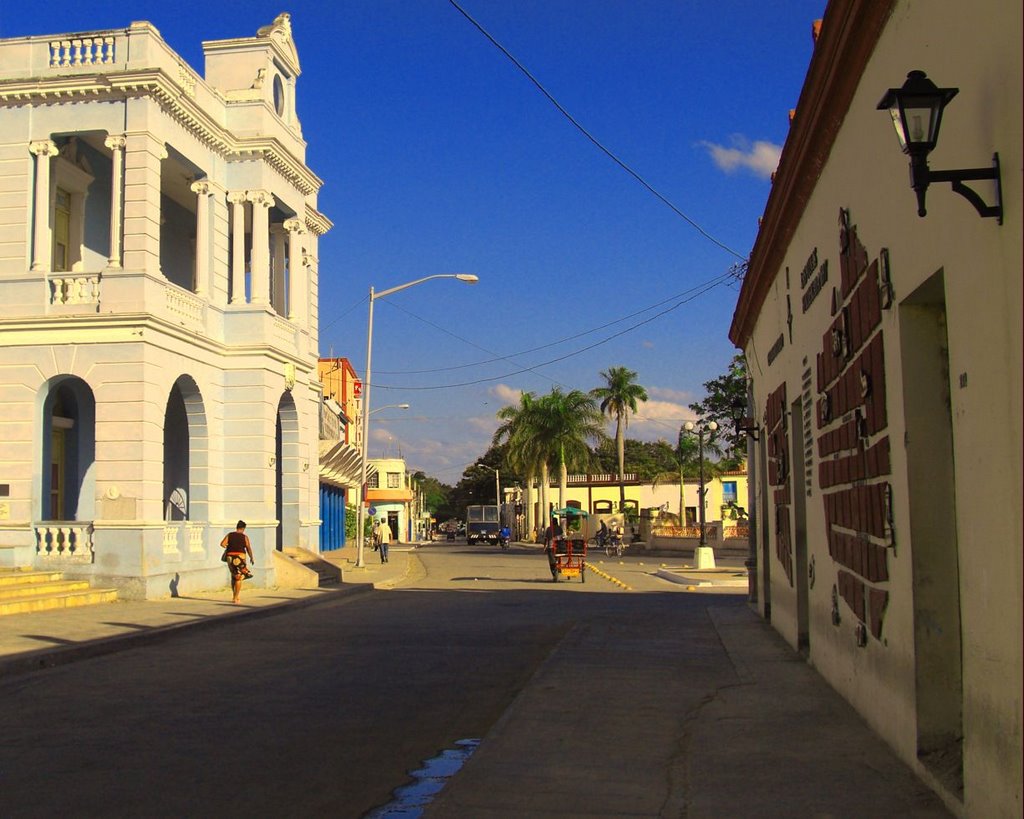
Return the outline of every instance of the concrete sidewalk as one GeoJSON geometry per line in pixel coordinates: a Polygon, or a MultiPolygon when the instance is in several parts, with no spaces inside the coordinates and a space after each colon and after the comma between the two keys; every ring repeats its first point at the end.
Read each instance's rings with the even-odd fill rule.
{"type": "Polygon", "coordinates": [[[215,590],[155,601],[119,601],[111,603],[0,616],[0,677],[68,663],[166,639],[184,629],[207,628],[230,623],[240,617],[265,617],[362,593],[377,588],[390,588],[417,570],[418,560],[411,556],[416,546],[403,545],[391,548],[388,564],[380,564],[378,555],[367,549],[364,568],[356,568],[354,547],[321,554],[322,558],[342,569],[342,583],[333,586],[294,589],[243,587],[240,605],[232,604],[230,588],[215,590]]]}
{"type": "Polygon", "coordinates": [[[744,605],[711,605],[676,632],[624,623],[604,633],[583,624],[569,632],[480,742],[465,764],[423,808],[425,817],[488,819],[509,817],[685,817],[689,819],[748,817],[815,817],[822,819],[877,817],[946,817],[954,815],[865,723],[862,719],[771,627],[744,605]]]}

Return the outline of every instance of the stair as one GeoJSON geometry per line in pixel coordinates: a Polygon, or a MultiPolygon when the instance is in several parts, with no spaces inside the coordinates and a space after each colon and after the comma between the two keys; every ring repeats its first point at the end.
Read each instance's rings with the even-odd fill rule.
{"type": "Polygon", "coordinates": [[[341,568],[321,558],[318,554],[299,547],[286,547],[282,550],[287,556],[316,572],[319,577],[319,587],[337,584],[342,581],[342,575],[341,568]]]}
{"type": "Polygon", "coordinates": [[[105,603],[116,601],[118,597],[117,590],[92,588],[88,580],[67,580],[60,571],[38,571],[26,568],[18,569],[0,569],[0,615],[14,614],[105,603]]]}

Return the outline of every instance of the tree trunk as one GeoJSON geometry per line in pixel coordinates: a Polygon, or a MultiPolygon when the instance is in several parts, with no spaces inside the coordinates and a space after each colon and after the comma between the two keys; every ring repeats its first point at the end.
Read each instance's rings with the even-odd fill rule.
{"type": "Polygon", "coordinates": [[[524,497],[526,514],[526,531],[531,537],[535,529],[535,514],[533,506],[533,497],[534,477],[531,471],[526,477],[524,497]]]}
{"type": "Polygon", "coordinates": [[[564,461],[560,464],[559,475],[559,508],[565,508],[566,500],[565,496],[567,487],[567,468],[564,461]]]}
{"type": "Polygon", "coordinates": [[[625,505],[624,468],[624,432],[622,422],[622,415],[617,416],[616,431],[616,442],[618,462],[618,476],[620,500],[619,511],[624,513],[625,505]]]}
{"type": "Polygon", "coordinates": [[[541,476],[540,499],[541,503],[540,514],[541,519],[538,528],[543,541],[543,534],[550,522],[549,495],[549,472],[547,463],[543,462],[541,468],[541,476]]]}
{"type": "Polygon", "coordinates": [[[679,526],[681,527],[685,525],[685,509],[684,486],[684,478],[682,469],[680,466],[679,477],[679,526]]]}

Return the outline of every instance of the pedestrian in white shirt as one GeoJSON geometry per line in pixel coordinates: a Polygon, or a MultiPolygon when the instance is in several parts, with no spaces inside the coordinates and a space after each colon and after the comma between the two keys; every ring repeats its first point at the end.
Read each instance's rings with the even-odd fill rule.
{"type": "Polygon", "coordinates": [[[381,518],[376,531],[376,535],[379,546],[379,551],[381,559],[381,563],[388,563],[388,548],[393,535],[386,519],[381,518]]]}

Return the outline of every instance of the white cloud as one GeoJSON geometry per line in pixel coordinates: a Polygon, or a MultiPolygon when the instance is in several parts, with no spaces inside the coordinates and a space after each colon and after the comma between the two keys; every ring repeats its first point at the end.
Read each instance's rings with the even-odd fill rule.
{"type": "Polygon", "coordinates": [[[419,469],[449,485],[453,485],[459,480],[466,465],[474,462],[488,447],[489,439],[482,436],[467,436],[454,440],[432,439],[420,439],[403,448],[407,464],[413,470],[419,469]]]}
{"type": "MultiPolygon", "coordinates": [[[[468,426],[491,437],[499,424],[497,418],[493,415],[488,415],[486,416],[474,416],[467,419],[468,426]]],[[[479,452],[482,456],[483,451],[479,452]]]]}
{"type": "Polygon", "coordinates": [[[691,402],[693,398],[692,393],[686,391],[660,387],[646,387],[648,394],[651,398],[663,399],[681,403],[691,402]]]}
{"type": "Polygon", "coordinates": [[[489,389],[489,393],[501,400],[504,405],[518,405],[523,390],[511,387],[504,384],[497,384],[489,389]]]}
{"type": "Polygon", "coordinates": [[[732,148],[706,141],[700,143],[708,152],[715,164],[726,173],[732,173],[739,169],[746,170],[761,178],[769,178],[778,166],[782,147],[766,141],[756,141],[752,143],[741,135],[735,135],[731,137],[732,148]]]}
{"type": "MultiPolygon", "coordinates": [[[[638,413],[630,418],[627,436],[638,440],[653,441],[660,439],[675,441],[679,428],[685,420],[692,420],[696,415],[683,404],[676,401],[651,399],[638,408],[638,413]]],[[[682,400],[687,400],[690,396],[676,391],[654,388],[660,393],[676,393],[682,400]]],[[[648,388],[648,393],[653,394],[652,388],[648,388]]]]}

